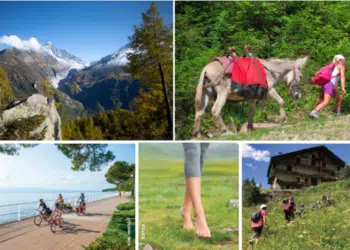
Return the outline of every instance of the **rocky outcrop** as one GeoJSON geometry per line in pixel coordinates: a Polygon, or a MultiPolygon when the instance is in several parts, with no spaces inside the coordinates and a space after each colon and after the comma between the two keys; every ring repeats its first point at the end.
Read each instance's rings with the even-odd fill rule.
{"type": "Polygon", "coordinates": [[[0,139],[25,140],[62,140],[61,129],[61,119],[57,111],[54,100],[48,101],[47,97],[37,94],[35,94],[23,101],[18,101],[12,104],[3,111],[0,115],[0,139]]]}

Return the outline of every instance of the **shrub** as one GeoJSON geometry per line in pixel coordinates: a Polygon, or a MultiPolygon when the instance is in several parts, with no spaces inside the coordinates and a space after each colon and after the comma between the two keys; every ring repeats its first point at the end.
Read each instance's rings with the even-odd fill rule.
{"type": "Polygon", "coordinates": [[[350,179],[350,166],[346,166],[341,170],[340,174],[340,178],[343,180],[350,179]]]}
{"type": "Polygon", "coordinates": [[[44,137],[46,130],[45,128],[41,133],[34,135],[32,135],[29,133],[36,129],[39,125],[43,123],[45,119],[45,115],[35,115],[35,116],[22,119],[15,120],[8,123],[4,124],[4,128],[2,133],[0,133],[0,139],[3,140],[42,140],[44,137]]]}
{"type": "Polygon", "coordinates": [[[133,202],[128,202],[130,203],[125,203],[119,204],[116,208],[119,210],[131,210],[135,209],[135,203],[133,202]]]}
{"type": "Polygon", "coordinates": [[[87,246],[82,246],[86,250],[125,250],[134,249],[135,229],[135,211],[134,209],[135,205],[134,201],[129,203],[120,204],[116,207],[119,211],[114,212],[106,230],[101,237],[97,238],[96,241],[91,243],[87,246]],[[130,242],[128,242],[128,217],[130,220],[130,242]]]}
{"type": "Polygon", "coordinates": [[[259,185],[258,187],[253,177],[253,179],[252,180],[246,179],[243,183],[243,206],[251,206],[260,203],[263,199],[263,197],[260,192],[260,188],[259,185]]]}

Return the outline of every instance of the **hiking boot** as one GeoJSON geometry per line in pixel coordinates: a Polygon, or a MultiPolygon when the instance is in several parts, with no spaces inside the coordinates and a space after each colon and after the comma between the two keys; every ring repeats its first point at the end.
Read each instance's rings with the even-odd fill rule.
{"type": "Polygon", "coordinates": [[[320,118],[317,110],[313,110],[309,115],[310,118],[319,119],[320,118]]]}

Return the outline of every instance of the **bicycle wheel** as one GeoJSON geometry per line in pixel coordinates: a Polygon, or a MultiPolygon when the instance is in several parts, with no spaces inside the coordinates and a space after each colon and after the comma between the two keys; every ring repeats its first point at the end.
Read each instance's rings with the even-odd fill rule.
{"type": "Polygon", "coordinates": [[[51,230],[54,234],[56,231],[56,223],[55,222],[51,224],[51,230]]]}
{"type": "Polygon", "coordinates": [[[53,221],[52,213],[47,219],[48,224],[49,224],[53,223],[52,219],[53,221]]]}
{"type": "Polygon", "coordinates": [[[40,225],[42,222],[42,217],[39,215],[38,215],[34,217],[34,223],[36,226],[40,226],[40,225]]]}

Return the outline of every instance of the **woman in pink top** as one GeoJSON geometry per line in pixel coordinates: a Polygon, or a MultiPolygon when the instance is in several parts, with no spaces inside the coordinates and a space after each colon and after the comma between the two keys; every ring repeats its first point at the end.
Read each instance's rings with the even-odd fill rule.
{"type": "Polygon", "coordinates": [[[260,213],[260,216],[258,221],[251,221],[251,226],[252,230],[256,233],[250,238],[250,243],[253,243],[255,240],[255,243],[259,243],[258,242],[264,226],[266,227],[267,226],[267,222],[266,218],[267,214],[267,206],[264,204],[262,204],[258,213],[260,213]]]}
{"type": "Polygon", "coordinates": [[[56,203],[55,206],[55,211],[54,209],[56,221],[57,219],[59,223],[59,227],[62,228],[61,221],[62,212],[61,211],[59,208],[59,203],[56,203]]]}

